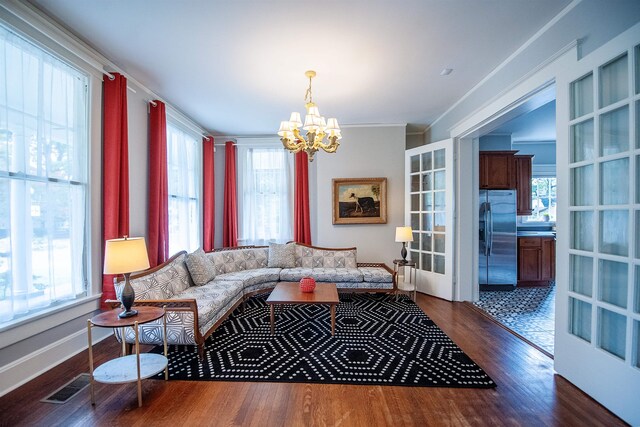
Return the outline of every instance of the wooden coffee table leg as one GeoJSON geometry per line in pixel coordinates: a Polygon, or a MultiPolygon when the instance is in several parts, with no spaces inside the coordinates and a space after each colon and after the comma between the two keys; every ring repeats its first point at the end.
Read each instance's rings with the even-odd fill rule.
{"type": "Polygon", "coordinates": [[[271,304],[270,307],[270,321],[271,335],[275,334],[274,333],[275,314],[274,313],[274,304],[271,304]]]}
{"type": "Polygon", "coordinates": [[[335,304],[331,304],[330,306],[331,316],[331,332],[332,336],[334,335],[335,331],[335,316],[336,306],[335,304]]]}

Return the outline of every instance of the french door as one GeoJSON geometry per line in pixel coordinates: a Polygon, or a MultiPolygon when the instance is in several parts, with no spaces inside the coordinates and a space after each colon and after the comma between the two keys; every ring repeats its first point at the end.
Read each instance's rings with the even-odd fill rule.
{"type": "Polygon", "coordinates": [[[640,425],[640,143],[640,23],[581,60],[557,77],[558,159],[559,216],[558,221],[558,286],[556,310],[555,370],[632,425],[640,425]]]}
{"type": "Polygon", "coordinates": [[[418,291],[449,300],[453,300],[453,232],[453,141],[449,139],[408,150],[405,155],[405,224],[411,226],[413,233],[413,240],[409,245],[410,258],[417,263],[417,287],[418,291]]]}

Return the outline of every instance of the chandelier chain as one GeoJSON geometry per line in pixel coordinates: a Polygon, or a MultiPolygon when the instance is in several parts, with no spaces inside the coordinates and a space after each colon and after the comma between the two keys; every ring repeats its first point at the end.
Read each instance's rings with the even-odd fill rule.
{"type": "Polygon", "coordinates": [[[304,100],[307,102],[311,103],[313,102],[312,97],[312,91],[311,87],[312,83],[312,77],[309,77],[309,85],[306,91],[304,100]]]}

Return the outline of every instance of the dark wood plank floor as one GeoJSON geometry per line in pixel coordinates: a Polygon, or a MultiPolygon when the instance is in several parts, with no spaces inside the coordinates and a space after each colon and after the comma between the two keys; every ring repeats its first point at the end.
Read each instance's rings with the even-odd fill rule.
{"type": "MultiPolygon", "coordinates": [[[[561,377],[554,374],[552,360],[464,304],[447,302],[419,294],[418,303],[433,320],[474,360],[498,383],[497,389],[470,389],[302,384],[217,382],[143,381],[143,408],[137,408],[136,384],[116,385],[96,385],[97,405],[90,406],[88,388],[64,405],[40,403],[41,399],[80,373],[87,371],[87,352],[82,353],[0,399],[0,426],[30,425],[52,426],[56,425],[197,426],[201,425],[294,426],[303,425],[326,426],[481,425],[516,425],[609,426],[624,425],[621,421],[561,377]]],[[[95,346],[97,364],[117,354],[119,348],[113,337],[95,346]]]]}

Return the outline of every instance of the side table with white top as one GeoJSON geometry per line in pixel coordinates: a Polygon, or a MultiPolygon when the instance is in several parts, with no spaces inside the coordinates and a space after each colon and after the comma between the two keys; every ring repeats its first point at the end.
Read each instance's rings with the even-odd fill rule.
{"type": "Polygon", "coordinates": [[[416,302],[417,280],[417,275],[416,264],[414,261],[399,259],[393,260],[394,268],[394,272],[396,273],[398,289],[399,292],[405,292],[412,296],[412,300],[416,302]]]}
{"type": "Polygon", "coordinates": [[[132,317],[122,318],[118,316],[121,310],[117,309],[101,313],[88,320],[89,366],[91,397],[91,403],[95,406],[94,381],[111,384],[121,384],[137,381],[138,397],[138,406],[142,407],[142,395],[141,380],[155,375],[164,370],[165,374],[165,380],[168,380],[168,368],[165,308],[141,306],[136,308],[138,314],[132,317]],[[122,356],[108,361],[94,369],[91,332],[92,327],[122,328],[122,356]],[[139,325],[156,320],[163,317],[164,355],[149,353],[140,354],[139,343],[139,325]],[[126,355],[125,331],[126,327],[132,327],[135,335],[135,354],[126,355]]]}

